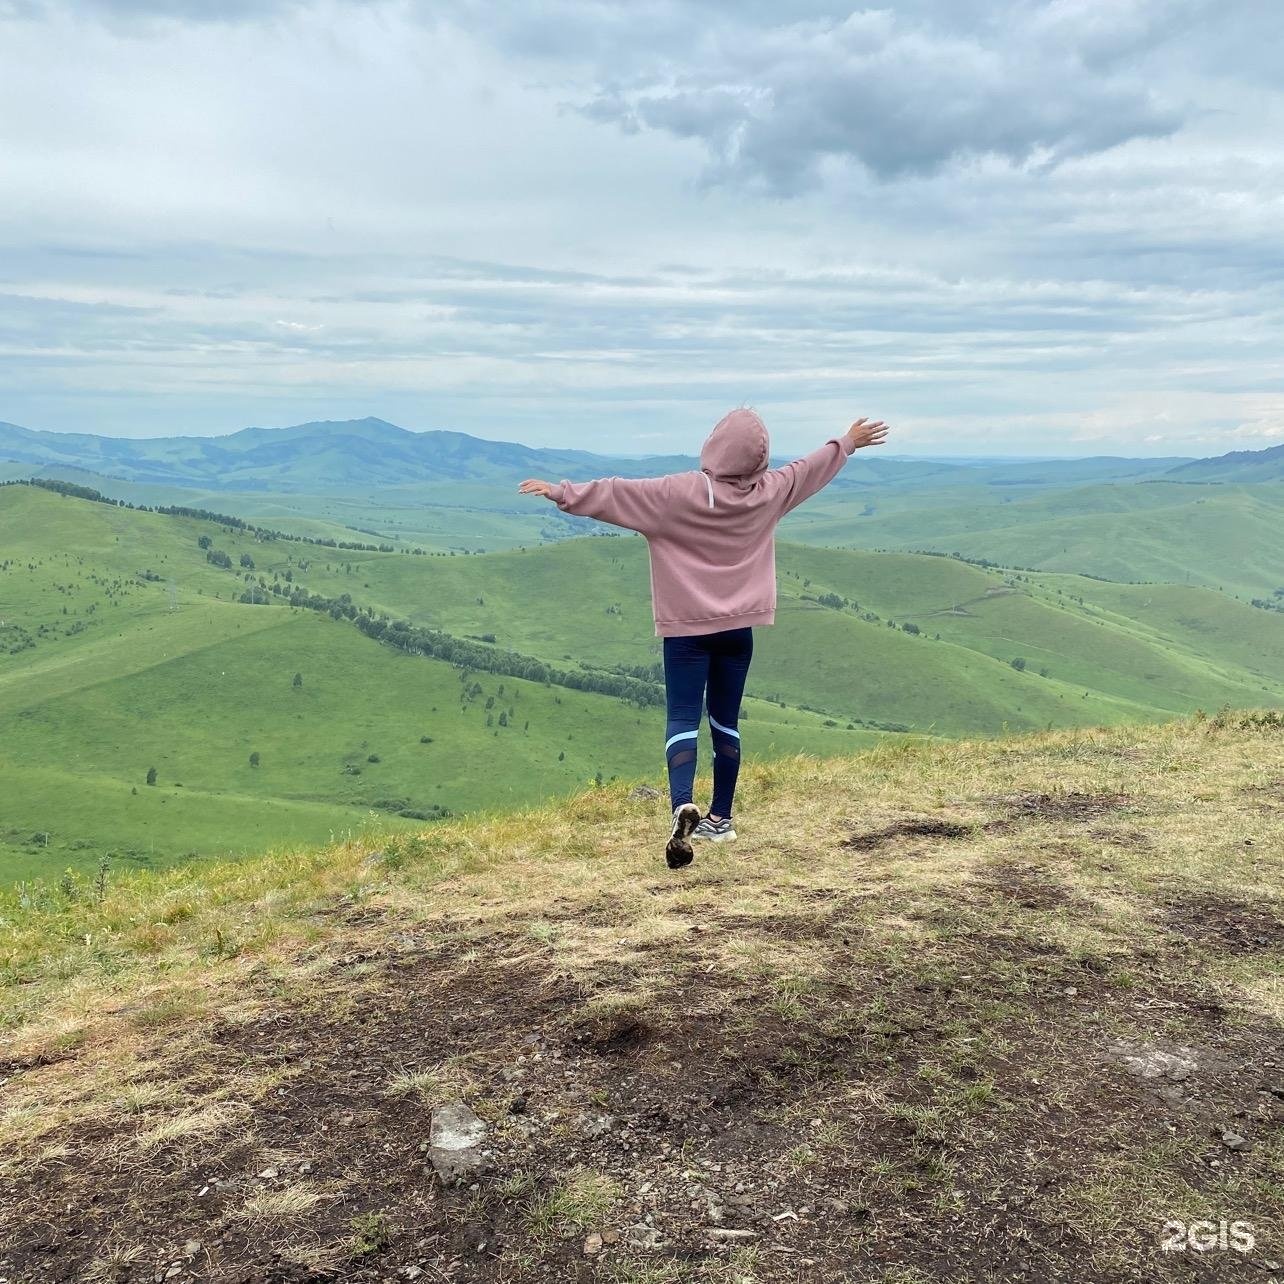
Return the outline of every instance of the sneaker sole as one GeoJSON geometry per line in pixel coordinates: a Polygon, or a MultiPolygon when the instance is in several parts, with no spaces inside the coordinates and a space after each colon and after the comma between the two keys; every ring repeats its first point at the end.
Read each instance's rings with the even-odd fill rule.
{"type": "Polygon", "coordinates": [[[705,834],[693,834],[691,840],[693,843],[698,842],[710,842],[719,843],[733,841],[736,839],[737,835],[734,830],[724,834],[711,835],[705,834]]]}
{"type": "Polygon", "coordinates": [[[674,819],[673,830],[666,846],[666,863],[670,869],[678,869],[690,864],[694,857],[694,851],[689,838],[701,819],[699,809],[693,804],[684,804],[678,811],[674,819]]]}

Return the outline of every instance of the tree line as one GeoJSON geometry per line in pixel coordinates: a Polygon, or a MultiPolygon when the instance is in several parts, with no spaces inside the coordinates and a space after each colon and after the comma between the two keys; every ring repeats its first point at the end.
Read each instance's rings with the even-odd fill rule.
{"type": "Polygon", "coordinates": [[[493,673],[566,688],[608,695],[645,707],[663,705],[664,695],[660,684],[645,677],[654,671],[639,666],[633,673],[603,670],[560,669],[539,659],[477,640],[461,638],[438,629],[414,625],[408,621],[375,614],[371,608],[358,606],[347,592],[332,598],[292,584],[261,582],[241,595],[240,600],[251,605],[269,603],[269,594],[294,607],[329,613],[334,619],[348,619],[367,636],[408,653],[444,660],[461,669],[493,673]]]}
{"type": "MultiPolygon", "coordinates": [[[[332,538],[310,537],[257,526],[237,517],[205,509],[185,506],[157,506],[137,505],[110,497],[91,487],[52,478],[31,478],[2,481],[0,485],[25,485],[42,488],[63,495],[131,510],[208,521],[233,529],[247,532],[263,540],[284,540],[343,550],[391,553],[396,551],[392,544],[372,544],[350,541],[338,541],[332,538]]],[[[416,548],[413,552],[421,555],[424,550],[416,548]]]]}

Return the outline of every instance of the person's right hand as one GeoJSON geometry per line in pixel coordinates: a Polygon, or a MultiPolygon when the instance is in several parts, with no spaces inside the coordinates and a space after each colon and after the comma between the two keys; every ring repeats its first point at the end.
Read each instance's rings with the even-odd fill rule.
{"type": "Polygon", "coordinates": [[[854,449],[883,444],[889,429],[882,421],[871,421],[866,418],[861,418],[854,422],[847,431],[847,435],[851,438],[854,444],[854,449]]]}

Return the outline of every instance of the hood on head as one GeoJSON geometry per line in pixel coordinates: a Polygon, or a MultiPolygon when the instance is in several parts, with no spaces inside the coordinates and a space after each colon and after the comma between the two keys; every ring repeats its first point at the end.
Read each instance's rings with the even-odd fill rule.
{"type": "Polygon", "coordinates": [[[752,480],[765,471],[768,465],[769,441],[766,427],[757,412],[747,409],[736,409],[724,416],[714,428],[702,447],[700,458],[701,470],[720,480],[752,480]]]}

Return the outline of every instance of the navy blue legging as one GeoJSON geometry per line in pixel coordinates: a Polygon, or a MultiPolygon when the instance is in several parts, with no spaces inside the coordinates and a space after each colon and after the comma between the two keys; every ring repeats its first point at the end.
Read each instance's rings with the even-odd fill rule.
{"type": "Polygon", "coordinates": [[[752,628],[741,628],[707,635],[664,638],[663,651],[667,704],[666,754],[672,807],[692,801],[698,732],[706,702],[714,750],[712,815],[731,816],[740,760],[738,717],[753,649],[752,628]]]}

